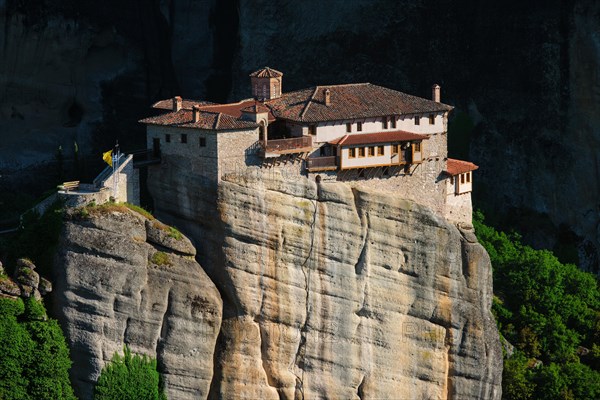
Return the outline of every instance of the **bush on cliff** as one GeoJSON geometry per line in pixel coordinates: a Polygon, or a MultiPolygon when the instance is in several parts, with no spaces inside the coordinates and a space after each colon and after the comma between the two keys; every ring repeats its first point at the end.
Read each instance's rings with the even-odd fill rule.
{"type": "Polygon", "coordinates": [[[493,266],[495,300],[492,308],[502,335],[517,348],[516,354],[506,360],[503,379],[504,398],[512,399],[600,399],[600,373],[598,369],[600,358],[600,332],[600,292],[597,279],[594,275],[581,271],[573,264],[563,264],[548,250],[537,250],[522,244],[519,234],[506,234],[486,225],[482,213],[476,212],[473,221],[479,241],[487,250],[493,266]]]}
{"type": "Polygon", "coordinates": [[[144,356],[137,355],[132,355],[129,349],[125,346],[123,358],[115,353],[111,362],[104,367],[99,378],[95,388],[94,400],[110,400],[114,399],[127,400],[167,400],[161,388],[160,376],[157,370],[157,361],[144,356]]]}
{"type": "Polygon", "coordinates": [[[46,313],[42,304],[31,297],[24,302],[20,299],[0,299],[0,399],[6,400],[29,399],[42,400],[75,399],[70,383],[68,373],[71,363],[67,346],[61,330],[56,321],[47,319],[46,313]]]}

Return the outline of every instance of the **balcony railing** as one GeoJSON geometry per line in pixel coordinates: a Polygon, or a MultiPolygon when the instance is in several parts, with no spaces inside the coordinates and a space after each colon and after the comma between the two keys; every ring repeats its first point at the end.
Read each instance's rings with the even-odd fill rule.
{"type": "Polygon", "coordinates": [[[312,148],[312,136],[303,136],[294,138],[280,139],[268,140],[265,147],[265,153],[271,153],[286,154],[290,153],[308,151],[306,150],[312,148]]]}
{"type": "Polygon", "coordinates": [[[333,170],[337,169],[337,156],[327,156],[325,157],[312,157],[307,159],[307,169],[310,171],[314,171],[333,170]]]}

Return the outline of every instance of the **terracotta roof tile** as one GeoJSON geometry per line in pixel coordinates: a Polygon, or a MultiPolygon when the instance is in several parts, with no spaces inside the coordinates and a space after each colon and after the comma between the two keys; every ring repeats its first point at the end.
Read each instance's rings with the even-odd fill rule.
{"type": "Polygon", "coordinates": [[[453,176],[468,172],[473,171],[479,168],[478,166],[470,162],[465,161],[456,159],[448,158],[447,163],[447,168],[445,172],[449,175],[453,176]]]}
{"type": "Polygon", "coordinates": [[[388,131],[383,132],[364,134],[355,134],[347,135],[329,142],[331,144],[345,146],[370,144],[387,143],[394,142],[409,141],[424,140],[429,139],[429,135],[418,134],[402,131],[388,131]]]}
{"type": "MultiPolygon", "coordinates": [[[[182,109],[191,110],[194,105],[202,105],[200,106],[216,104],[215,103],[207,101],[192,100],[186,99],[182,99],[182,109]]],[[[152,108],[166,110],[173,110],[173,100],[172,98],[166,99],[158,101],[152,105],[152,108]]]]}
{"type": "Polygon", "coordinates": [[[214,112],[218,112],[226,114],[231,116],[235,118],[240,118],[242,115],[242,110],[254,106],[258,103],[259,108],[264,111],[259,112],[269,112],[268,119],[270,122],[275,120],[275,118],[268,108],[262,104],[253,99],[248,99],[236,103],[222,104],[216,104],[205,106],[201,106],[201,110],[205,111],[214,112]]]}
{"type": "Polygon", "coordinates": [[[177,112],[173,112],[143,119],[138,121],[145,124],[169,126],[185,128],[203,129],[210,130],[223,130],[242,129],[255,128],[259,126],[252,122],[239,120],[229,115],[223,113],[215,112],[200,111],[200,118],[198,122],[193,123],[193,111],[183,109],[177,112]]]}
{"type": "Polygon", "coordinates": [[[268,67],[265,67],[261,69],[254,72],[249,75],[250,77],[269,78],[279,77],[283,76],[283,73],[279,71],[272,69],[268,67]]]}
{"type": "Polygon", "coordinates": [[[327,86],[319,86],[282,94],[280,98],[268,100],[265,104],[270,107],[275,117],[302,122],[315,122],[354,119],[392,115],[418,114],[430,112],[450,111],[453,107],[448,105],[368,83],[327,86]],[[324,96],[325,89],[330,89],[330,106],[325,105],[324,96]]]}

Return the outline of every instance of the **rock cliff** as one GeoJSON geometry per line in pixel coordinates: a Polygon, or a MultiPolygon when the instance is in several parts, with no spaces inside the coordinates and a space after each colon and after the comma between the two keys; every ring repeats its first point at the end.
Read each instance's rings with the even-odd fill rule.
{"type": "Polygon", "coordinates": [[[497,330],[491,314],[492,282],[489,258],[470,230],[462,232],[425,208],[397,196],[352,189],[344,183],[316,183],[302,177],[284,177],[271,171],[254,170],[244,175],[226,175],[220,184],[212,222],[196,211],[209,205],[200,183],[187,178],[183,170],[178,174],[175,160],[169,160],[170,174],[151,172],[153,194],[161,208],[156,212],[187,231],[194,232],[202,263],[222,294],[224,305],[222,325],[216,351],[216,367],[211,390],[211,398],[421,398],[500,399],[501,393],[502,357],[497,330]],[[186,190],[160,191],[168,183],[186,190]]]}
{"type": "Polygon", "coordinates": [[[155,220],[150,220],[124,207],[105,207],[101,206],[84,213],[72,210],[68,215],[61,237],[60,249],[57,261],[55,291],[55,312],[64,328],[74,364],[70,375],[79,398],[92,399],[93,385],[105,364],[127,344],[133,352],[150,355],[158,360],[159,369],[164,376],[168,399],[192,399],[205,398],[209,390],[213,368],[213,355],[218,332],[220,328],[222,304],[218,291],[194,259],[195,251],[189,240],[155,220]]]}

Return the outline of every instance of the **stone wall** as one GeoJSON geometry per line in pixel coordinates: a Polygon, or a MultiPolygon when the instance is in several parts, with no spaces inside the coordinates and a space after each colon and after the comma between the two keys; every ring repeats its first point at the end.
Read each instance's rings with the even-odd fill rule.
{"type": "Polygon", "coordinates": [[[459,224],[463,226],[472,226],[472,205],[471,194],[470,192],[457,195],[452,192],[447,194],[445,208],[443,214],[448,221],[459,224]]]}

